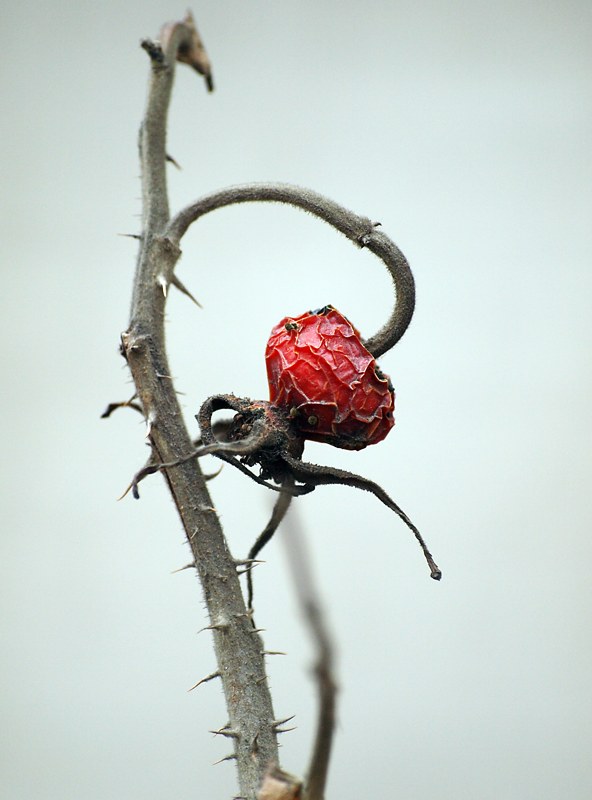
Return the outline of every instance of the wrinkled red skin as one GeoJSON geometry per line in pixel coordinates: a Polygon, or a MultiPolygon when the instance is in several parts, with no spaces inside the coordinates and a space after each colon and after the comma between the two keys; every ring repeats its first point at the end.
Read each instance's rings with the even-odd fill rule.
{"type": "Polygon", "coordinates": [[[358,450],[381,441],[394,425],[394,391],[389,379],[378,368],[375,359],[363,345],[358,331],[342,314],[329,305],[317,312],[308,312],[296,317],[286,317],[272,330],[266,349],[266,364],[272,404],[289,410],[299,431],[304,438],[327,443],[345,449],[358,450]]]}

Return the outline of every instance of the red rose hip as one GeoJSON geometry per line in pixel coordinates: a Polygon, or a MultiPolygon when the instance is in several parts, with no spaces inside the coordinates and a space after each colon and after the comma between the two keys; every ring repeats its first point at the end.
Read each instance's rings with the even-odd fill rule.
{"type": "Polygon", "coordinates": [[[380,371],[375,359],[362,343],[359,332],[343,315],[330,305],[321,310],[283,319],[272,331],[266,347],[266,362],[271,404],[288,409],[299,431],[304,438],[327,443],[344,449],[359,450],[383,440],[394,424],[394,391],[389,378],[380,371]]]}

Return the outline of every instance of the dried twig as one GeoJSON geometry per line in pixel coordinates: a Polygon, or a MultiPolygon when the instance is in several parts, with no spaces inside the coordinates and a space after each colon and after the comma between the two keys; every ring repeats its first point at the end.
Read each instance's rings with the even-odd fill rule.
{"type": "Polygon", "coordinates": [[[143,411],[139,404],[133,402],[136,396],[135,393],[130,400],[126,401],[122,401],[109,403],[105,411],[101,414],[101,418],[106,418],[110,417],[113,412],[118,409],[123,408],[130,408],[142,414],[143,414],[143,411]]]}

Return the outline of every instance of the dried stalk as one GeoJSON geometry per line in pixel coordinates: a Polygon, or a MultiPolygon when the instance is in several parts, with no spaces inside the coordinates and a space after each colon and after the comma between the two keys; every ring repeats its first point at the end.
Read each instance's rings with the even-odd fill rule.
{"type": "Polygon", "coordinates": [[[315,651],[314,675],[317,683],[318,699],[318,712],[315,737],[303,791],[303,800],[323,800],[324,796],[332,747],[335,724],[337,687],[334,671],[334,648],[323,611],[319,593],[311,568],[311,562],[303,533],[294,517],[289,516],[284,538],[292,579],[302,615],[309,630],[315,651]]]}

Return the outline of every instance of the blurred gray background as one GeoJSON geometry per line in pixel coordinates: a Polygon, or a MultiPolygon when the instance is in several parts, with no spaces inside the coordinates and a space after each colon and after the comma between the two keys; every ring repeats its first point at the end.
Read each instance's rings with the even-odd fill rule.
{"type": "MultiPolygon", "coordinates": [[[[409,258],[417,280],[418,309],[407,335],[380,363],[397,388],[397,426],[385,442],[358,454],[310,444],[308,459],[352,469],[382,483],[421,528],[445,574],[440,585],[432,581],[413,537],[396,517],[365,492],[325,487],[295,503],[294,520],[304,528],[339,653],[340,711],[328,796],[509,800],[591,797],[590,439],[592,243],[591,72],[592,7],[589,2],[223,2],[196,3],[193,10],[213,63],[216,92],[208,97],[202,79],[180,66],[170,116],[169,151],[183,167],[169,172],[172,210],[219,186],[255,180],[280,180],[309,186],[382,223],[409,258]]],[[[142,422],[132,411],[98,419],[108,402],[128,398],[133,389],[117,347],[127,319],[137,243],[116,234],[138,232],[140,205],[136,140],[146,95],[148,61],[138,42],[186,10],[170,2],[6,4],[3,10],[2,85],[3,454],[2,617],[2,795],[13,800],[65,800],[230,798],[236,790],[233,765],[210,766],[230,749],[207,731],[227,722],[219,684],[211,683],[189,694],[185,690],[215,668],[201,591],[192,572],[170,573],[190,560],[179,521],[158,475],[144,483],[141,501],[116,499],[147,455],[142,422]]],[[[201,311],[176,292],[167,306],[170,356],[189,424],[203,399],[217,391],[266,398],[263,351],[270,328],[284,316],[332,302],[368,336],[382,324],[391,304],[389,280],[379,262],[312,218],[288,208],[256,206],[216,211],[186,236],[178,274],[204,305],[201,311]]],[[[296,608],[280,534],[256,572],[257,611],[268,648],[288,652],[269,663],[277,716],[296,714],[297,730],[282,737],[284,767],[299,774],[306,766],[315,707],[310,644],[296,608]]],[[[271,494],[226,467],[211,488],[235,556],[243,556],[270,513],[271,494]]]]}

